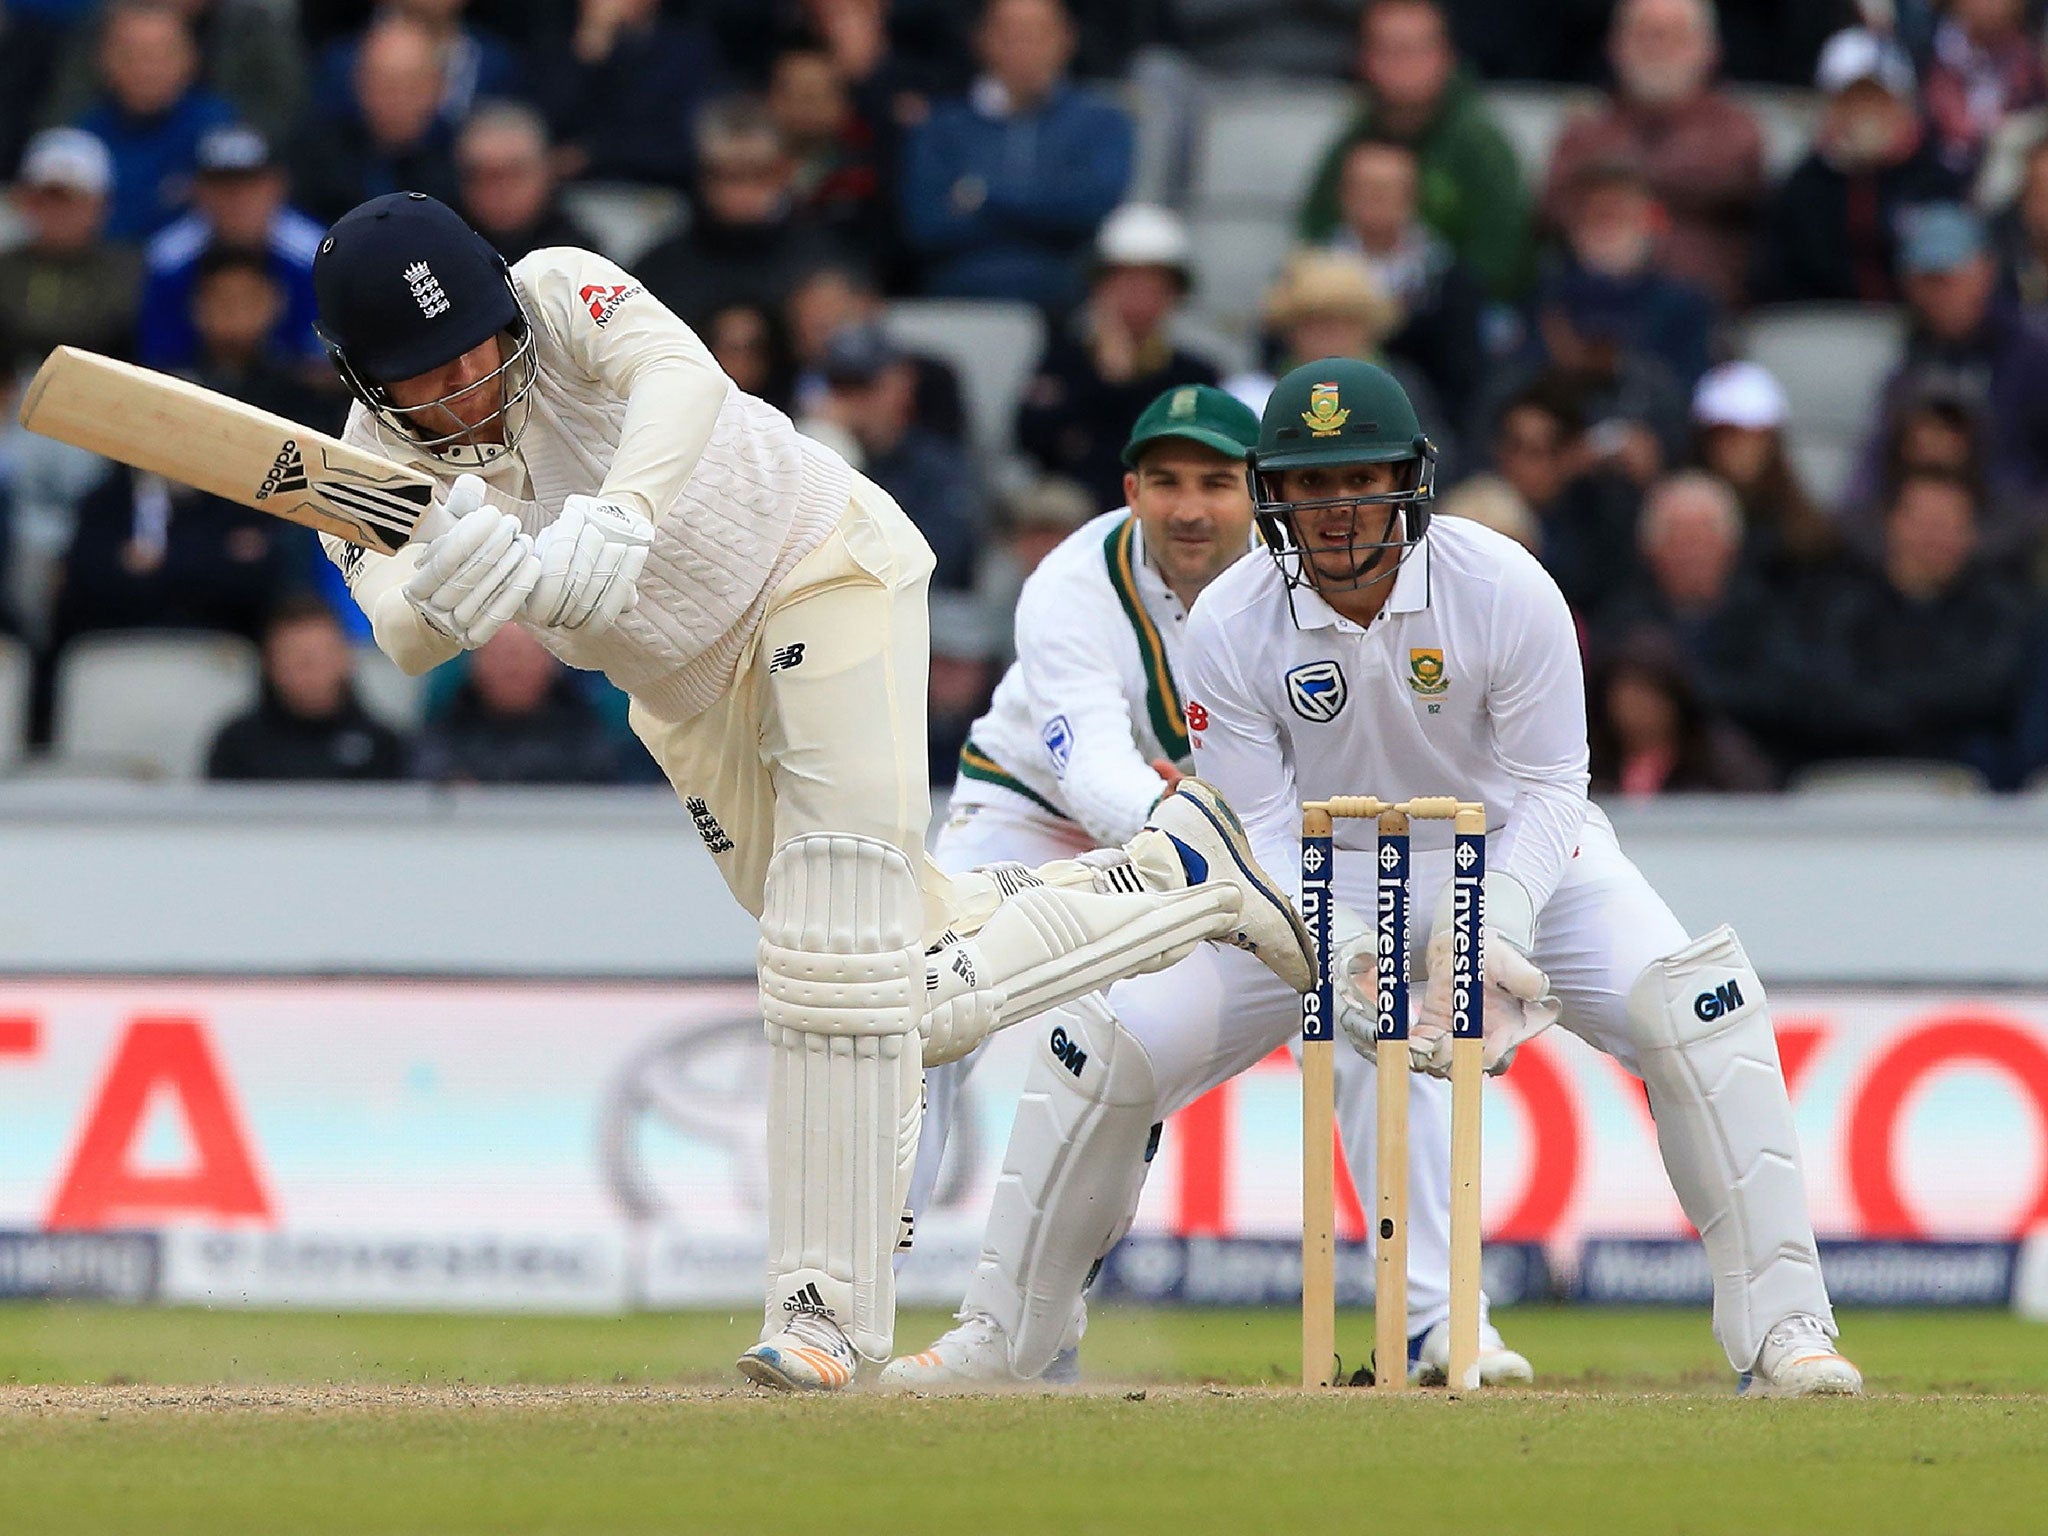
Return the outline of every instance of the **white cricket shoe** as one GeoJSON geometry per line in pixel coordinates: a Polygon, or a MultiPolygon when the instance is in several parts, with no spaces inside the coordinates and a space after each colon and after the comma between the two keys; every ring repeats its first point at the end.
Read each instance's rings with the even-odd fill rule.
{"type": "Polygon", "coordinates": [[[1296,992],[1306,992],[1314,983],[1314,943],[1290,900],[1257,863],[1240,820],[1218,793],[1199,779],[1186,778],[1156,806],[1146,829],[1165,835],[1173,844],[1190,886],[1217,881],[1238,888],[1241,898],[1236,928],[1219,939],[1252,953],[1296,992]]]}
{"type": "Polygon", "coordinates": [[[859,1357],[835,1321],[821,1314],[802,1312],[795,1314],[784,1328],[742,1353],[736,1364],[742,1374],[759,1385],[785,1391],[836,1391],[853,1384],[859,1357]]]}
{"type": "Polygon", "coordinates": [[[902,1390],[920,1390],[985,1386],[1018,1386],[1033,1382],[1057,1386],[1075,1385],[1079,1379],[1077,1350],[1063,1349],[1041,1375],[1034,1379],[1018,1375],[1010,1365],[1009,1338],[998,1323],[985,1315],[969,1314],[925,1351],[892,1359],[879,1378],[883,1386],[902,1390]]]}
{"type": "Polygon", "coordinates": [[[1740,1389],[1745,1395],[1769,1397],[1799,1397],[1829,1395],[1861,1395],[1864,1385],[1859,1370],[1835,1349],[1834,1342],[1819,1319],[1809,1314],[1796,1314],[1769,1329],[1753,1369],[1743,1376],[1740,1389]]]}
{"type": "MultiPolygon", "coordinates": [[[[1481,1387],[1531,1384],[1534,1378],[1532,1365],[1524,1356],[1506,1346],[1497,1329],[1489,1322],[1482,1324],[1478,1362],[1481,1387]]],[[[1410,1379],[1420,1385],[1442,1385],[1447,1381],[1449,1365],[1449,1321],[1440,1321],[1425,1332],[1411,1362],[1410,1379]]]]}

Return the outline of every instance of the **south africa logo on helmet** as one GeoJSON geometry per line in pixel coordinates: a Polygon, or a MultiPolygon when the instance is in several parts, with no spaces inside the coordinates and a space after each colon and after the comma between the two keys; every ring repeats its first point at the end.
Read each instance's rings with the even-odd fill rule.
{"type": "Polygon", "coordinates": [[[1301,418],[1310,431],[1312,437],[1325,438],[1336,436],[1341,432],[1351,413],[1342,407],[1339,381],[1317,381],[1310,389],[1308,409],[1303,412],[1301,418]]]}

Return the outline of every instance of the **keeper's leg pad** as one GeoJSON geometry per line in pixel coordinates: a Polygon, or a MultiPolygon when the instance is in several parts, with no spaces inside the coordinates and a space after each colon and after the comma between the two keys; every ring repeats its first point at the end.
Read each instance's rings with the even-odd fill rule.
{"type": "Polygon", "coordinates": [[[771,1048],[768,1103],[769,1278],[764,1338],[799,1311],[830,1315],[861,1354],[880,1361],[890,1354],[894,1312],[893,1252],[898,1243],[917,1144],[921,1107],[922,899],[915,869],[899,848],[867,837],[818,833],[791,838],[769,861],[757,958],[765,1032],[771,1048]]]}
{"type": "Polygon", "coordinates": [[[996,1320],[1010,1340],[1012,1368],[1020,1378],[1037,1378],[1059,1351],[1080,1341],[1083,1291],[1096,1265],[1129,1228],[1146,1172],[1155,1127],[1157,1091],[1151,1062],[1139,1041],[1121,1028],[1103,995],[1095,991],[1035,1020],[1035,1047],[995,1190],[981,1258],[966,1294],[961,1315],[980,1314],[996,1320]]]}
{"type": "Polygon", "coordinates": [[[1113,868],[1136,889],[1084,889],[1040,883],[1021,884],[968,939],[950,936],[928,955],[924,1061],[931,1066],[960,1058],[999,1028],[1074,1000],[1124,977],[1164,968],[1189,954],[1198,943],[1228,931],[1241,904],[1236,889],[1217,882],[1166,890],[1143,889],[1125,860],[1113,868]]]}
{"type": "Polygon", "coordinates": [[[1630,989],[1626,1014],[1655,1120],[1662,1158],[1683,1209],[1702,1237],[1714,1276],[1714,1331],[1737,1372],[1751,1369],[1770,1327],[1794,1314],[1811,1314],[1833,1334],[1832,1318],[1811,1223],[1796,1133],[1764,991],[1732,929],[1725,925],[1647,967],[1630,989]]]}

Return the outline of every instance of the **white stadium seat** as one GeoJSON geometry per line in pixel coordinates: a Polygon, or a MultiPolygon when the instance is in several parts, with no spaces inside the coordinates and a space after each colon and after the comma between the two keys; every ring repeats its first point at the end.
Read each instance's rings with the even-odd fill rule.
{"type": "Polygon", "coordinates": [[[86,635],[68,645],[58,663],[53,751],[55,767],[85,773],[115,773],[148,778],[191,779],[200,778],[213,737],[227,720],[253,706],[260,688],[257,648],[240,637],[209,632],[131,631],[86,635]]]}
{"type": "Polygon", "coordinates": [[[1552,150],[1571,116],[1597,109],[1600,97],[1590,90],[1541,85],[1487,85],[1481,94],[1514,150],[1531,199],[1540,198],[1547,179],[1552,150]]]}
{"type": "Polygon", "coordinates": [[[586,182],[563,186],[560,199],[566,212],[589,231],[603,254],[628,269],[642,255],[682,222],[685,207],[679,194],[667,189],[618,183],[586,182]]]}
{"type": "Polygon", "coordinates": [[[1250,88],[1215,85],[1204,100],[1195,149],[1192,202],[1194,212],[1267,210],[1284,215],[1288,226],[1324,153],[1356,109],[1356,93],[1346,86],[1317,83],[1250,88]]]}
{"type": "Polygon", "coordinates": [[[1853,796],[1964,797],[1990,792],[1982,773],[1966,764],[1936,761],[1872,759],[1821,763],[1800,771],[1789,786],[1794,793],[1805,795],[1853,796]]]}
{"type": "Polygon", "coordinates": [[[21,642],[0,635],[0,772],[11,769],[25,753],[31,669],[29,652],[21,642]]]}
{"type": "Polygon", "coordinates": [[[1253,334],[1266,291],[1293,247],[1291,222],[1273,214],[1245,214],[1199,213],[1190,222],[1194,275],[1193,305],[1203,314],[1224,325],[1243,325],[1253,334]]]}
{"type": "Polygon", "coordinates": [[[1905,333],[1904,315],[1892,308],[1851,304],[1769,306],[1752,314],[1742,327],[1742,353],[1771,372],[1784,387],[1789,404],[1788,443],[1810,491],[1826,503],[1837,499],[1869,427],[1881,387],[1901,358],[1905,333]]]}
{"type": "Polygon", "coordinates": [[[1729,93],[1756,116],[1764,139],[1767,178],[1774,184],[1782,180],[1809,151],[1825,100],[1818,92],[1809,89],[1755,86],[1732,86],[1729,93]]]}
{"type": "Polygon", "coordinates": [[[426,678],[409,676],[373,645],[358,645],[354,650],[353,681],[358,698],[371,715],[381,722],[403,733],[415,732],[423,721],[426,699],[426,678]]]}
{"type": "Polygon", "coordinates": [[[1035,307],[1018,301],[922,299],[895,301],[886,308],[883,326],[899,346],[949,362],[960,376],[972,445],[984,462],[997,462],[1010,452],[1018,406],[1027,383],[1036,368],[1045,345],[1044,321],[1035,307]]]}

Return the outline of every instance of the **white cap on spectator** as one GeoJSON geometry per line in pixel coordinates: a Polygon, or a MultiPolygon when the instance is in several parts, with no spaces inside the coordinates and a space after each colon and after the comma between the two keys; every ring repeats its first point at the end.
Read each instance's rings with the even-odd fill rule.
{"type": "Polygon", "coordinates": [[[1788,400],[1780,383],[1767,369],[1751,361],[1736,361],[1712,369],[1700,379],[1693,394],[1692,413],[1695,421],[1702,426],[1731,426],[1756,429],[1773,429],[1783,425],[1788,414],[1788,400]]]}
{"type": "Polygon", "coordinates": [[[1099,229],[1096,242],[1097,267],[1132,266],[1157,266],[1172,269],[1186,279],[1191,250],[1187,228],[1178,216],[1166,208],[1151,204],[1131,203],[1112,210],[1099,229]]]}
{"type": "Polygon", "coordinates": [[[105,145],[95,134],[76,128],[51,128],[32,137],[22,158],[18,180],[26,186],[62,188],[92,196],[106,196],[112,185],[112,160],[105,145]]]}
{"type": "Polygon", "coordinates": [[[1823,47],[1816,70],[1816,87],[1832,96],[1863,80],[1872,80],[1903,101],[1913,99],[1916,92],[1915,72],[1908,56],[1894,41],[1861,27],[1836,32],[1823,47]]]}

